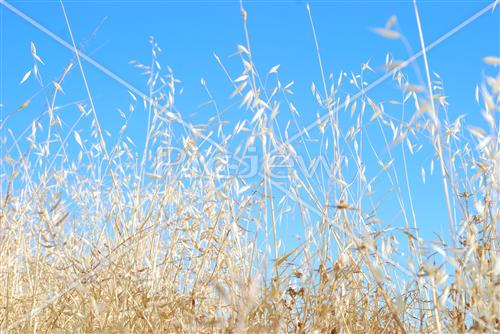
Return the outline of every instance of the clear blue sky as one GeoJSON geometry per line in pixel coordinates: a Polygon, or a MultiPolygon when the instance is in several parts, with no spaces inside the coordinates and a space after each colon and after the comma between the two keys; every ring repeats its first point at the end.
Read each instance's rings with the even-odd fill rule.
{"type": "MultiPolygon", "coordinates": [[[[131,59],[146,63],[150,61],[149,36],[154,36],[163,50],[160,60],[162,64],[171,66],[184,89],[183,95],[177,99],[177,105],[186,118],[196,123],[214,115],[213,109],[200,107],[207,99],[199,79],[204,77],[221,108],[231,105],[232,87],[212,55],[215,51],[236,78],[242,70],[238,57],[228,57],[245,41],[238,1],[81,1],[66,0],[65,4],[77,44],[86,40],[99,25],[98,31],[85,48],[86,52],[104,66],[145,91],[145,77],[139,75],[139,71],[128,64],[131,59]]],[[[409,55],[398,41],[385,39],[373,33],[369,28],[382,27],[390,16],[397,15],[399,26],[415,51],[419,50],[418,32],[411,1],[310,1],[323,60],[325,71],[337,75],[340,70],[358,72],[361,64],[369,60],[376,73],[371,74],[369,82],[383,74],[382,67],[387,51],[402,60],[409,55]]],[[[245,1],[254,60],[261,73],[265,73],[274,65],[281,64],[280,75],[282,82],[295,81],[293,101],[301,113],[304,126],[314,119],[320,110],[311,94],[311,81],[319,85],[321,79],[305,1],[290,0],[286,1],[245,1]]],[[[432,50],[429,55],[430,68],[441,76],[450,105],[450,117],[466,114],[470,123],[483,124],[478,107],[474,101],[475,85],[481,82],[486,66],[481,60],[485,56],[500,55],[499,10],[484,15],[432,50]]],[[[3,115],[15,109],[40,89],[32,77],[20,88],[19,83],[24,73],[31,68],[33,62],[30,51],[30,41],[34,42],[45,64],[40,71],[47,82],[58,76],[72,57],[72,53],[0,5],[1,44],[0,49],[0,101],[3,115]]],[[[421,1],[419,6],[426,42],[430,43],[486,6],[492,1],[421,1]]],[[[88,64],[84,64],[99,116],[105,128],[116,134],[121,124],[117,108],[127,110],[131,99],[124,88],[88,64]]],[[[435,203],[443,203],[438,173],[428,178],[426,186],[420,183],[420,167],[426,155],[412,167],[411,174],[416,181],[414,185],[417,210],[421,228],[439,233],[448,229],[444,208],[435,203]]],[[[65,40],[70,41],[59,1],[35,1],[9,1],[17,8],[65,40]]],[[[14,115],[8,126],[19,134],[43,108],[45,95],[39,94],[29,107],[14,115]]],[[[73,71],[63,86],[66,93],[58,103],[72,102],[87,97],[78,71],[73,71]]],[[[144,114],[136,112],[131,134],[140,144],[145,123],[144,114]]],[[[370,96],[388,99],[384,91],[393,84],[387,83],[374,90],[370,96]]],[[[242,117],[240,110],[226,112],[225,118],[234,122],[242,117]]],[[[75,107],[64,112],[69,121],[79,114],[75,107]]]]}

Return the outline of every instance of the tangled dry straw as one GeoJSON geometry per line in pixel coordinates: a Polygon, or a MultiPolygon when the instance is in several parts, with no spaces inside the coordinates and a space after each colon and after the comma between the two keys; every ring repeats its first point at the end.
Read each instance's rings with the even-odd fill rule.
{"type": "MultiPolygon", "coordinates": [[[[163,69],[158,62],[159,46],[152,40],[152,62],[148,65],[133,63],[148,76],[148,95],[131,94],[130,111],[122,113],[123,126],[117,137],[109,138],[101,125],[88,88],[88,101],[77,105],[81,115],[75,124],[66,124],[60,111],[68,109],[57,104],[68,73],[85,74],[76,57],[50,87],[49,105],[24,133],[15,135],[6,129],[10,120],[2,120],[2,186],[0,220],[0,327],[2,332],[105,333],[143,332],[232,333],[491,333],[500,331],[499,184],[498,118],[500,93],[500,76],[487,76],[477,90],[478,107],[490,128],[470,127],[462,117],[450,120],[440,78],[426,67],[423,87],[408,81],[407,66],[388,56],[385,67],[402,98],[377,103],[366,90],[365,78],[372,69],[367,62],[357,74],[324,75],[319,89],[313,84],[312,91],[325,115],[304,131],[291,96],[293,84],[280,82],[277,65],[268,72],[271,89],[264,85],[252,59],[245,12],[242,8],[247,41],[237,49],[244,71],[233,78],[220,59],[215,57],[235,87],[233,99],[238,101],[244,117],[233,129],[225,126],[224,113],[213,100],[207,82],[201,81],[216,115],[206,124],[191,124],[175,106],[177,81],[170,68],[163,69]],[[450,237],[424,241],[419,235],[419,222],[412,205],[412,190],[407,163],[420,148],[433,151],[432,163],[444,181],[438,188],[449,214],[450,237]],[[377,215],[379,196],[389,188],[395,190],[394,205],[401,209],[401,226],[386,225],[377,215]],[[139,107],[148,120],[144,147],[138,148],[127,134],[128,118],[139,107]],[[331,169],[307,178],[296,160],[305,150],[311,159],[327,160],[331,169]],[[239,174],[253,146],[262,168],[250,178],[239,174]],[[301,239],[290,248],[284,220],[300,230],[301,239]],[[383,140],[385,156],[372,146],[369,129],[383,140]],[[291,162],[278,179],[273,169],[278,158],[291,162]],[[366,153],[375,156],[379,164],[364,164],[366,153]],[[291,120],[284,128],[278,116],[285,113],[291,120]],[[302,133],[293,139],[288,130],[295,126],[302,133]],[[89,119],[90,129],[77,126],[89,119]],[[307,142],[319,148],[309,153],[307,142]],[[402,248],[410,253],[404,258],[400,253],[402,248]],[[377,184],[379,177],[389,181],[377,184]]],[[[402,39],[391,18],[385,27],[375,31],[388,38],[402,39]]],[[[33,44],[34,69],[24,76],[22,82],[39,75],[42,58],[33,44]]],[[[498,69],[499,58],[487,57],[485,68],[498,69]]],[[[29,106],[28,100],[14,114],[29,106]]]]}

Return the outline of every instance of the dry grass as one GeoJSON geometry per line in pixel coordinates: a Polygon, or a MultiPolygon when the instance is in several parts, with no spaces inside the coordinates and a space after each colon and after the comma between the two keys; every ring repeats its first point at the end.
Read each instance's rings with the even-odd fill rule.
{"type": "MultiPolygon", "coordinates": [[[[206,124],[193,125],[175,108],[176,81],[170,68],[162,69],[157,61],[160,49],[153,40],[151,65],[133,64],[149,76],[147,96],[133,95],[129,113],[122,113],[123,127],[118,136],[109,139],[100,125],[88,86],[88,104],[77,104],[81,114],[75,125],[65,124],[60,111],[69,108],[57,105],[67,73],[77,70],[86,75],[76,58],[54,82],[47,109],[17,138],[7,130],[7,120],[2,123],[2,185],[0,220],[0,327],[2,332],[54,332],[347,333],[491,333],[500,331],[500,263],[498,230],[500,178],[498,124],[500,77],[487,77],[477,92],[478,106],[490,128],[482,129],[466,125],[462,117],[450,121],[440,79],[430,71],[425,53],[425,87],[413,84],[397,61],[388,56],[385,68],[401,91],[398,100],[375,102],[366,90],[365,78],[371,69],[366,63],[359,73],[330,78],[324,74],[317,39],[316,44],[323,81],[312,91],[326,116],[304,132],[290,94],[293,86],[279,81],[277,66],[268,73],[272,88],[266,87],[253,62],[244,11],[242,7],[247,43],[237,49],[244,71],[232,79],[221,60],[216,58],[234,85],[244,119],[232,130],[223,122],[224,113],[212,98],[207,82],[201,81],[217,114],[206,124]],[[423,240],[419,235],[419,220],[412,201],[412,182],[408,163],[418,160],[417,149],[431,151],[444,183],[436,186],[449,213],[450,234],[442,240],[423,240]],[[143,108],[148,121],[144,147],[137,149],[127,134],[128,120],[134,108],[143,108]],[[328,162],[330,167],[307,177],[298,161],[301,155],[328,162]],[[238,165],[242,170],[252,153],[260,158],[258,174],[246,178],[234,171],[238,165]],[[387,205],[398,208],[400,225],[384,224],[377,209],[387,205]],[[285,234],[290,223],[302,238],[294,244],[285,234]],[[277,161],[288,160],[285,173],[275,174],[277,161]],[[383,149],[373,147],[374,136],[382,138],[383,149]],[[292,121],[285,127],[279,118],[283,114],[292,121]],[[86,120],[91,124],[88,130],[77,127],[86,120]],[[364,164],[368,155],[380,164],[364,164]],[[383,200],[387,190],[395,196],[383,200]],[[292,137],[294,128],[302,133],[292,137]]],[[[401,39],[403,34],[393,29],[394,18],[376,32],[388,38],[401,39]]],[[[39,75],[40,57],[33,46],[35,69],[22,80],[39,75]]],[[[486,57],[487,66],[498,66],[498,58],[486,57]]],[[[28,100],[16,112],[28,107],[28,100]]]]}

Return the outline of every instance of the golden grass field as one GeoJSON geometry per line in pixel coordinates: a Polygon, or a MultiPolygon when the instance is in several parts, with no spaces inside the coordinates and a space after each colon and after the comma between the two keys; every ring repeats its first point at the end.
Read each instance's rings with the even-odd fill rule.
{"type": "MultiPolygon", "coordinates": [[[[321,67],[324,81],[311,88],[325,114],[306,135],[325,147],[315,154],[331,163],[330,192],[337,196],[333,202],[298,169],[290,166],[284,179],[274,177],[272,162],[279,157],[294,161],[303,150],[298,142],[289,143],[287,129],[276,121],[278,114],[288,112],[292,121],[301,122],[293,109],[286,110],[293,86],[278,80],[272,89],[265,88],[253,63],[245,10],[241,7],[247,42],[237,47],[243,70],[239,75],[229,77],[234,86],[233,98],[248,115],[233,128],[226,127],[222,109],[206,124],[192,124],[176,109],[177,79],[156,60],[161,49],[152,40],[152,62],[147,65],[132,63],[149,77],[146,97],[131,93],[130,113],[143,113],[148,120],[144,147],[137,147],[127,135],[127,114],[119,135],[109,139],[93,104],[91,90],[86,86],[87,101],[78,104],[81,119],[90,120],[89,136],[80,136],[79,127],[62,130],[63,116],[58,104],[68,72],[86,78],[79,56],[74,58],[51,88],[49,105],[23,134],[7,135],[8,122],[2,122],[2,160],[0,210],[0,333],[331,333],[496,333],[500,331],[500,292],[499,215],[500,167],[498,115],[500,108],[499,55],[485,55],[484,65],[488,74],[477,87],[477,110],[489,126],[483,129],[466,123],[463,118],[448,119],[446,97],[440,94],[440,80],[428,65],[426,52],[422,53],[424,85],[408,82],[409,65],[388,57],[384,68],[401,93],[399,101],[375,101],[355,77],[343,76],[343,82],[329,79],[321,67]],[[419,223],[413,208],[408,169],[418,146],[433,152],[442,207],[448,212],[447,239],[425,240],[419,236],[419,223]],[[393,206],[403,205],[404,217],[400,226],[385,226],[366,203],[377,204],[376,178],[388,178],[400,192],[393,206]],[[361,147],[371,150],[365,138],[367,126],[375,126],[387,152],[399,152],[392,158],[366,167],[361,147]],[[247,179],[229,172],[229,163],[248,158],[250,147],[257,147],[263,171],[247,179]],[[303,231],[296,247],[283,247],[287,240],[278,222],[286,216],[303,231]],[[388,103],[406,112],[407,117],[396,118],[387,111],[388,103]],[[340,93],[342,85],[355,89],[359,95],[340,93]],[[350,124],[339,124],[340,114],[350,118],[350,124]],[[398,247],[407,249],[406,261],[399,253],[398,247]]],[[[398,40],[402,34],[394,29],[392,17],[385,27],[374,31],[383,37],[398,40]]],[[[22,79],[36,75],[44,53],[32,45],[35,68],[22,79]]],[[[415,5],[422,47],[426,45],[415,5]]],[[[20,113],[31,103],[27,100],[13,113],[20,113]]],[[[358,78],[371,69],[368,63],[361,68],[358,78]]],[[[280,70],[277,66],[268,72],[273,76],[280,70]]],[[[209,86],[201,81],[210,97],[209,86]]]]}

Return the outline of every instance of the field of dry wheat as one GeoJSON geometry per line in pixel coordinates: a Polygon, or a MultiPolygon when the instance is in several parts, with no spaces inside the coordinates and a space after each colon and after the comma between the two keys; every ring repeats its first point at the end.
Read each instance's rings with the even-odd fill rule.
{"type": "MultiPolygon", "coordinates": [[[[449,119],[439,76],[428,66],[425,40],[416,3],[414,9],[420,33],[423,84],[411,82],[407,73],[412,70],[409,62],[386,57],[385,74],[399,90],[401,99],[378,101],[371,95],[363,74],[373,70],[367,62],[358,73],[328,77],[323,70],[311,9],[307,7],[323,81],[311,87],[319,107],[325,112],[311,125],[303,124],[291,100],[293,83],[279,81],[279,65],[260,73],[253,61],[246,10],[240,7],[247,40],[236,48],[242,71],[236,75],[228,72],[221,58],[215,58],[235,89],[232,98],[244,112],[242,121],[226,127],[223,110],[218,110],[208,123],[193,124],[176,108],[177,80],[170,69],[161,66],[157,56],[162,49],[151,39],[151,64],[131,63],[146,75],[148,95],[130,91],[130,112],[143,113],[148,120],[144,146],[137,146],[127,133],[128,113],[122,115],[123,126],[117,137],[110,138],[99,118],[78,52],[58,78],[45,89],[51,90],[47,106],[22,134],[9,132],[10,117],[30,106],[30,99],[2,115],[0,223],[0,333],[332,333],[496,333],[500,331],[500,285],[499,220],[500,162],[499,139],[500,83],[498,55],[484,55],[485,79],[476,88],[477,111],[489,126],[482,128],[468,124],[463,117],[449,119]],[[446,237],[429,240],[419,236],[421,223],[412,206],[412,183],[408,170],[420,149],[433,151],[432,165],[425,172],[439,175],[438,191],[447,214],[446,237]],[[86,101],[76,103],[82,119],[90,120],[89,136],[82,136],[78,127],[65,126],[60,100],[68,72],[84,78],[86,101]],[[377,215],[378,195],[389,189],[396,193],[393,205],[403,212],[400,226],[387,224],[377,215]],[[313,175],[300,161],[306,153],[311,161],[322,162],[313,175]],[[283,229],[284,216],[295,225],[296,239],[283,229]],[[379,157],[370,136],[379,138],[387,155],[379,157]],[[262,84],[262,74],[275,79],[272,87],[262,84]],[[364,151],[373,155],[376,162],[367,165],[364,151]],[[287,114],[291,122],[277,122],[279,114],[287,114]],[[290,123],[301,132],[289,134],[290,123]],[[396,107],[399,117],[388,110],[396,107]]],[[[33,68],[20,81],[36,80],[44,54],[32,43],[33,68]]],[[[404,38],[390,17],[385,27],[374,29],[374,33],[396,41],[404,38]]],[[[212,97],[208,85],[202,80],[207,96],[212,97]]]]}

